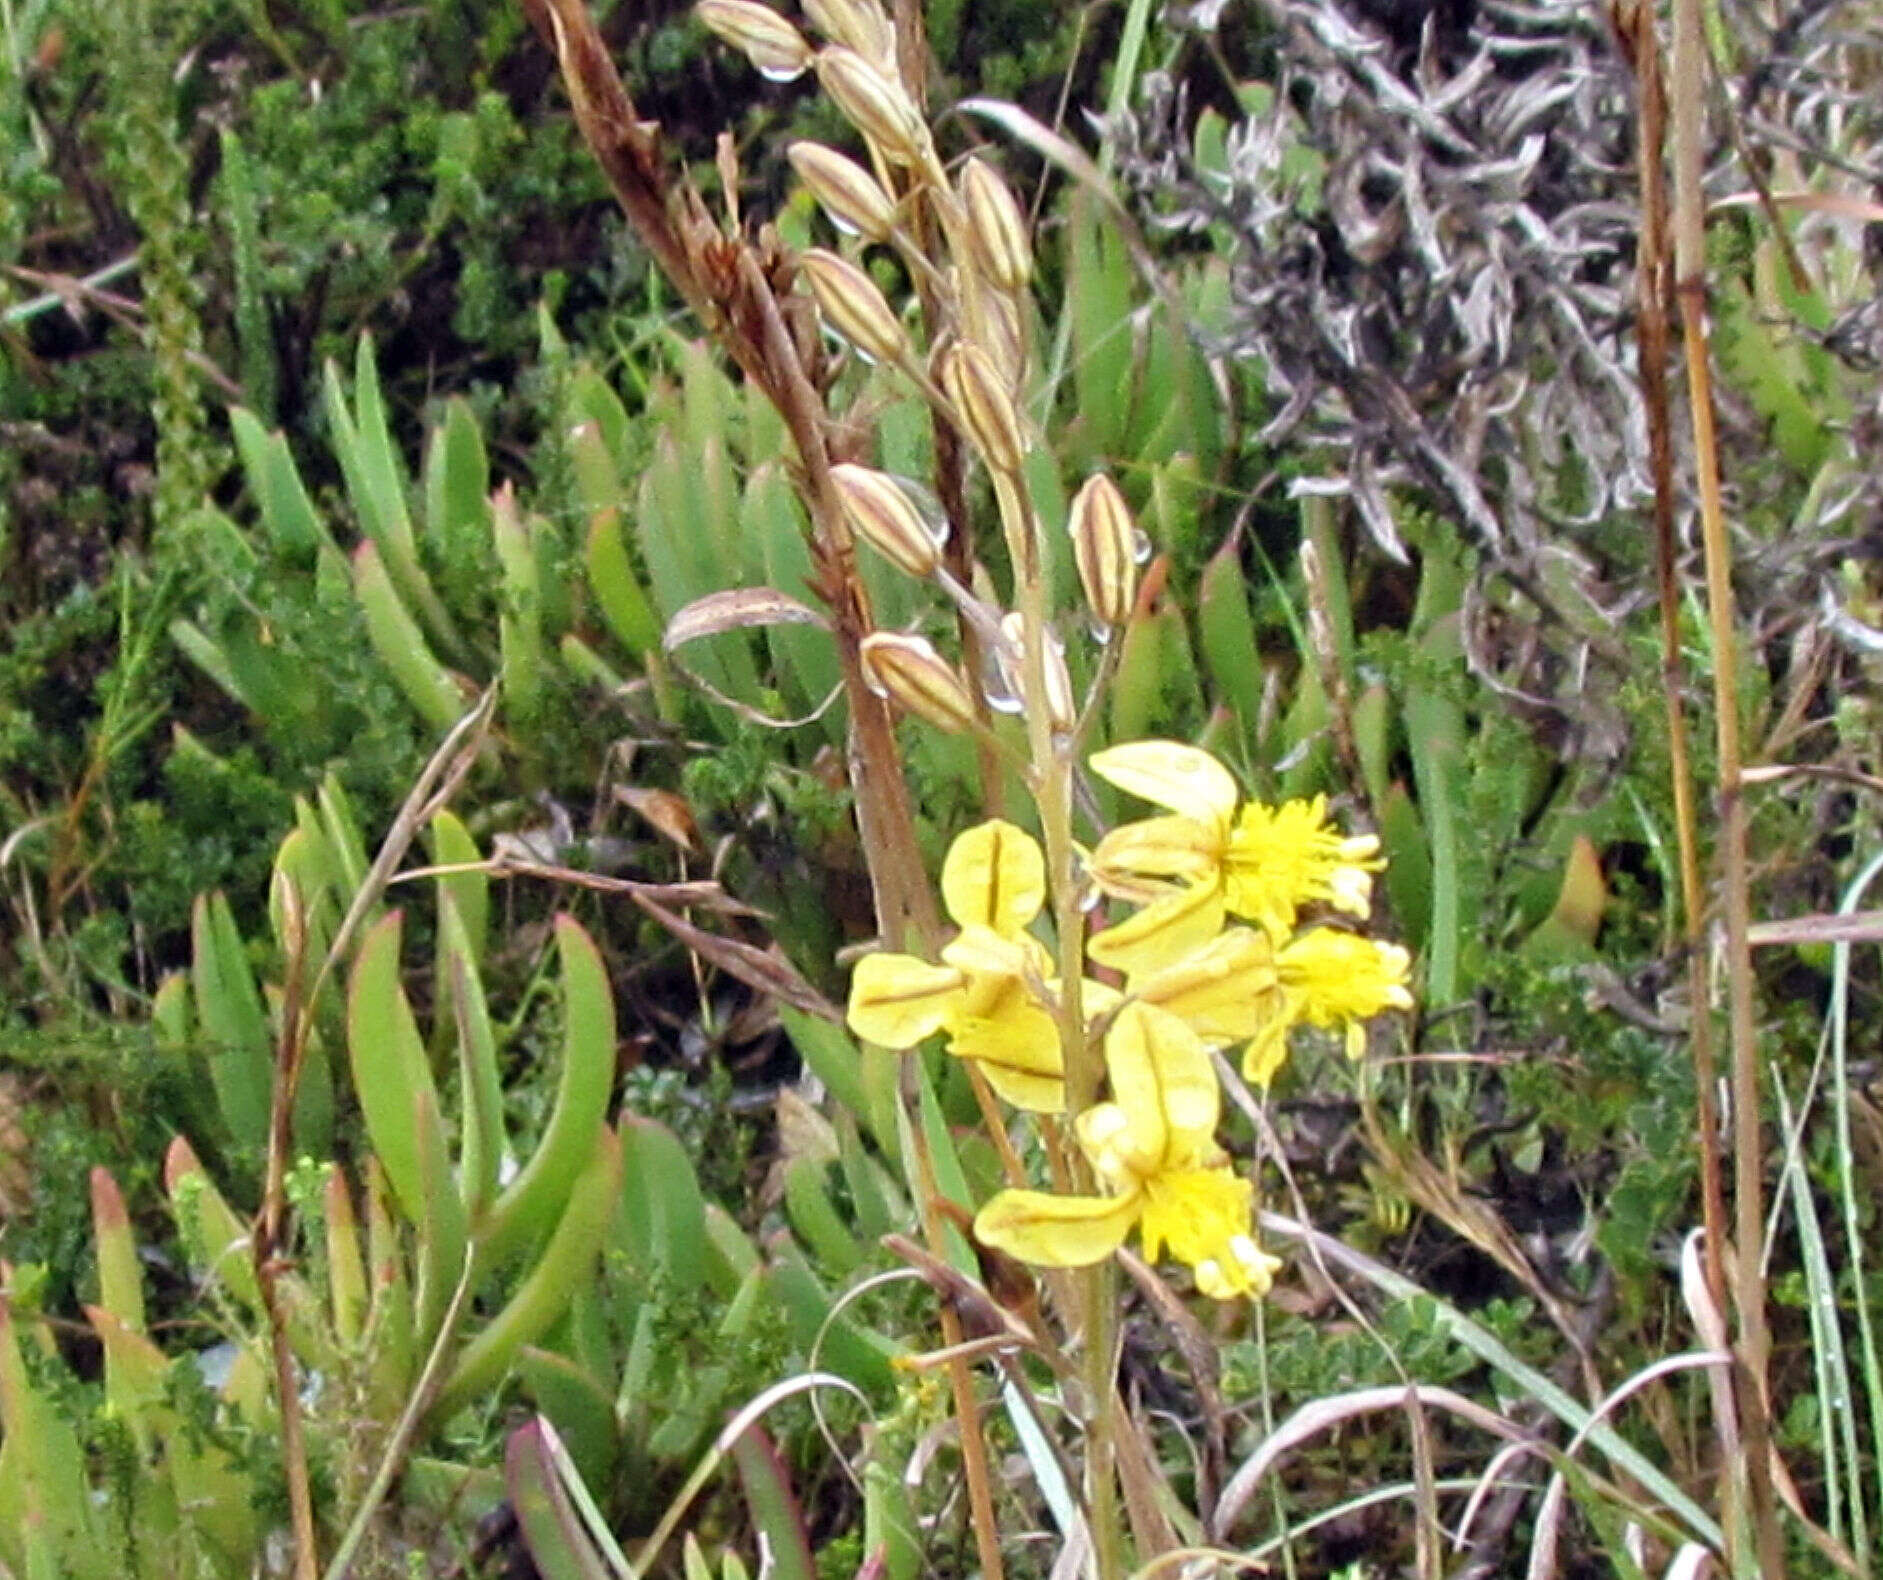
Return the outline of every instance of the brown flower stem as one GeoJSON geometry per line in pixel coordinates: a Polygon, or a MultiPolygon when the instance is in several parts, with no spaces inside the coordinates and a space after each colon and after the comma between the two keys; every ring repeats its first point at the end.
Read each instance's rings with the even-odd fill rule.
{"type": "MultiPolygon", "coordinates": [[[[1760,1253],[1763,1237],[1763,1154],[1751,953],[1747,835],[1738,711],[1737,648],[1730,550],[1723,507],[1709,373],[1703,174],[1703,95],[1708,69],[1701,0],[1674,0],[1671,83],[1675,189],[1675,286],[1683,327],[1711,629],[1730,1027],[1735,1228],[1732,1279],[1736,1318],[1735,1370],[1753,1553],[1735,1553],[1740,1572],[1753,1568],[1766,1580],[1783,1580],[1786,1570],[1772,1474],[1772,1435],[1767,1370],[1770,1345],[1760,1253]]],[[[1738,1547],[1738,1520],[1728,1522],[1729,1542],[1738,1547]]],[[[1696,1017],[1707,1013],[1705,1002],[1693,1006],[1696,1017]]]]}
{"type": "MultiPolygon", "coordinates": [[[[966,1336],[957,1307],[945,1299],[937,1306],[947,1359],[947,1372],[953,1401],[979,1563],[983,1580],[1003,1580],[1004,1567],[979,1404],[974,1392],[972,1359],[962,1348],[966,1336]]],[[[918,1208],[929,1253],[942,1263],[950,1261],[947,1233],[940,1205],[941,1195],[925,1130],[919,1094],[913,1090],[912,1063],[920,1054],[905,1054],[901,1080],[903,1108],[909,1117],[908,1142],[915,1166],[918,1208]]]]}
{"type": "Polygon", "coordinates": [[[872,628],[867,593],[856,566],[854,545],[831,477],[824,408],[808,378],[770,290],[749,250],[740,250],[740,276],[758,309],[767,364],[778,382],[767,389],[791,433],[803,470],[802,493],[813,519],[815,546],[821,560],[819,591],[831,610],[831,624],[851,718],[850,772],[861,838],[873,885],[879,931],[890,950],[910,945],[931,959],[940,942],[940,921],[915,832],[913,805],[903,773],[889,703],[869,689],[861,668],[860,645],[872,628]]]}
{"type": "Polygon", "coordinates": [[[889,705],[864,682],[858,650],[869,629],[869,605],[829,479],[828,413],[805,364],[804,344],[815,354],[815,337],[804,324],[787,325],[780,298],[791,276],[788,257],[721,231],[690,183],[670,176],[657,126],[640,118],[583,0],[521,0],[526,15],[557,56],[579,128],[639,237],[705,327],[781,413],[799,456],[798,480],[813,524],[811,547],[819,575],[818,591],[827,604],[851,721],[849,774],[876,903],[878,928],[888,948],[911,945],[932,952],[940,924],[915,836],[913,808],[902,769],[889,705]]]}
{"type": "Polygon", "coordinates": [[[1710,1297],[1719,1309],[1727,1307],[1723,1260],[1727,1236],[1720,1151],[1713,1021],[1703,1008],[1707,1001],[1705,932],[1706,904],[1700,869],[1698,819],[1684,710],[1685,674],[1681,655],[1680,598],[1669,365],[1667,198],[1664,165],[1666,102],[1653,10],[1644,3],[1616,21],[1630,34],[1639,108],[1638,152],[1642,223],[1636,275],[1640,365],[1655,490],[1654,515],[1662,649],[1661,677],[1667,725],[1681,890],[1681,912],[1688,965],[1691,1033],[1704,1226],[1703,1269],[1710,1297]]]}

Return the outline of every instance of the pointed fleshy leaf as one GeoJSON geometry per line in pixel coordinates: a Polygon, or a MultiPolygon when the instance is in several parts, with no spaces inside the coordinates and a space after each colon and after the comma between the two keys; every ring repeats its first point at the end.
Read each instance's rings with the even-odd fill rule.
{"type": "Polygon", "coordinates": [[[541,1337],[566,1309],[577,1288],[592,1277],[595,1260],[604,1247],[620,1194],[622,1154],[615,1132],[601,1126],[540,1258],[516,1287],[509,1301],[465,1346],[430,1410],[431,1419],[442,1422],[471,1401],[496,1386],[519,1349],[541,1337]]]}
{"type": "Polygon", "coordinates": [[[731,1449],[754,1528],[765,1541],[773,1580],[817,1580],[818,1573],[803,1512],[792,1488],[788,1472],[772,1444],[756,1423],[735,1439],[731,1449]]]}
{"type": "Polygon", "coordinates": [[[226,898],[220,892],[198,897],[192,912],[192,977],[197,1015],[208,1057],[210,1075],[225,1124],[239,1145],[259,1150],[267,1141],[273,1075],[270,1031],[261,996],[226,898]]]}
{"type": "Polygon", "coordinates": [[[142,1333],[145,1323],[142,1277],[135,1239],[122,1194],[110,1172],[102,1167],[94,1167],[89,1178],[101,1306],[129,1330],[142,1333]]]}
{"type": "Polygon", "coordinates": [[[660,1276],[682,1294],[698,1287],[707,1274],[706,1204],[690,1156],[672,1131],[652,1120],[627,1115],[622,1120],[623,1184],[621,1208],[614,1235],[636,1279],[660,1276]]]}
{"type": "Polygon", "coordinates": [[[492,1207],[479,1237],[480,1266],[494,1267],[547,1235],[556,1223],[577,1176],[587,1164],[604,1121],[615,1070],[616,1033],[612,993],[602,957],[585,931],[565,914],[555,922],[564,1002],[564,1034],[562,1068],[554,1107],[535,1152],[492,1207]]]}
{"type": "Polygon", "coordinates": [[[416,1226],[426,1223],[431,1206],[427,1199],[426,1159],[448,1156],[440,1108],[424,1044],[400,980],[401,912],[391,912],[361,938],[350,982],[347,1009],[348,1046],[354,1084],[373,1148],[404,1216],[416,1226]]]}
{"type": "Polygon", "coordinates": [[[539,1419],[513,1432],[506,1448],[506,1486],[529,1559],[543,1580],[611,1580],[610,1571],[597,1552],[565,1490],[546,1446],[544,1423],[539,1419]]]}

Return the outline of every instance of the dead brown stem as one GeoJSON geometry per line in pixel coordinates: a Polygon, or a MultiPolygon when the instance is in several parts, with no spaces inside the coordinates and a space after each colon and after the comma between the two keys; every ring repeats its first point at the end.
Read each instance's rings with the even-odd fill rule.
{"type": "MultiPolygon", "coordinates": [[[[1741,773],[1736,617],[1709,376],[1703,170],[1704,94],[1708,60],[1700,0],[1674,0],[1671,93],[1675,182],[1674,204],[1675,288],[1683,326],[1711,631],[1718,774],[1718,802],[1730,1029],[1735,1227],[1732,1281],[1736,1317],[1735,1374],[1752,1553],[1735,1553],[1738,1572],[1754,1567],[1767,1580],[1783,1580],[1785,1567],[1771,1467],[1772,1441],[1767,1369],[1769,1347],[1762,1268],[1764,1158],[1751,950],[1747,833],[1741,773]]],[[[1739,1521],[1727,1520],[1729,1542],[1738,1546],[1739,1521]]],[[[1703,1001],[1694,1005],[1696,1020],[1708,1011],[1703,1001]]]]}
{"type": "Polygon", "coordinates": [[[1704,1009],[1707,999],[1705,934],[1706,902],[1701,878],[1697,811],[1684,710],[1685,672],[1681,657],[1679,568],[1669,380],[1668,215],[1665,173],[1666,101],[1654,12],[1644,3],[1617,5],[1613,18],[1635,68],[1638,100],[1638,155],[1642,219],[1636,279],[1640,368],[1655,488],[1654,517],[1662,648],[1661,675],[1668,736],[1680,876],[1683,935],[1688,958],[1691,1052],[1694,1072],[1705,1244],[1702,1262],[1709,1294],[1722,1311],[1727,1303],[1722,1259],[1727,1238],[1720,1151],[1713,1022],[1704,1009]]]}
{"type": "Polygon", "coordinates": [[[810,514],[817,594],[827,603],[851,720],[850,780],[875,896],[879,930],[886,946],[933,950],[940,924],[916,843],[913,814],[888,704],[865,685],[857,652],[871,627],[868,599],[856,570],[853,548],[829,482],[831,420],[820,393],[820,355],[806,300],[792,293],[793,262],[773,236],[727,235],[710,217],[693,185],[669,171],[657,124],[640,119],[583,0],[522,0],[525,14],[558,58],[577,124],[637,234],[705,327],[783,416],[798,454],[797,482],[810,514]]]}

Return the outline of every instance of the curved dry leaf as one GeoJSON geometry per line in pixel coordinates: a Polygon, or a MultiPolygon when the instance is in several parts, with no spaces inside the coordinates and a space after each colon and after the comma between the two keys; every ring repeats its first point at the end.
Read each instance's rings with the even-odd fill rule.
{"type": "Polygon", "coordinates": [[[828,618],[800,601],[769,587],[725,589],[696,599],[679,609],[668,621],[662,636],[662,648],[688,683],[748,721],[771,728],[793,728],[818,721],[842,692],[835,687],[812,712],[796,718],[780,718],[724,693],[679,660],[678,649],[694,641],[731,632],[781,625],[808,624],[829,631],[828,618]]]}

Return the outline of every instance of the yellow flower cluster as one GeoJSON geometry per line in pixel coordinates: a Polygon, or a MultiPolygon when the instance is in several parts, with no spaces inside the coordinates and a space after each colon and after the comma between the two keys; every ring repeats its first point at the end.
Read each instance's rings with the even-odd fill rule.
{"type": "MultiPolygon", "coordinates": [[[[1252,1238],[1253,1190],[1214,1140],[1222,1100],[1209,1050],[1241,1044],[1244,1075],[1265,1086],[1283,1061],[1294,1025],[1344,1029],[1351,1056],[1364,1050],[1364,1021],[1390,1008],[1410,1008],[1405,950],[1330,925],[1296,930],[1301,910],[1317,904],[1364,920],[1379,859],[1373,837],[1343,837],[1328,825],[1324,802],[1243,803],[1230,772],[1203,750],[1168,742],[1140,742],[1098,753],[1090,767],[1105,780],[1168,811],[1110,831],[1089,855],[1088,874],[1101,893],[1141,906],[1133,915],[1089,940],[1088,959],[1123,974],[1124,988],[1084,980],[1080,997],[1089,1028],[1101,1035],[1110,1096],[1074,1118],[1073,1133],[1105,1195],[1083,1196],[1006,1189],[982,1208],[974,1227],[982,1242],[1040,1266],[1083,1267],[1114,1253],[1135,1226],[1150,1260],[1168,1252],[1193,1269],[1199,1290],[1218,1299],[1266,1292],[1277,1264],[1252,1238]]],[[[936,964],[883,951],[864,958],[854,975],[847,1019],[857,1035],[885,1047],[908,1048],[941,1031],[952,1054],[974,1061],[998,1095],[1020,1109],[1059,1114],[1066,1104],[1057,1016],[1060,989],[1050,951],[1028,931],[1046,903],[1045,865],[1038,845],[1015,825],[993,820],[961,835],[942,869],[943,904],[960,931],[936,964]]]]}

